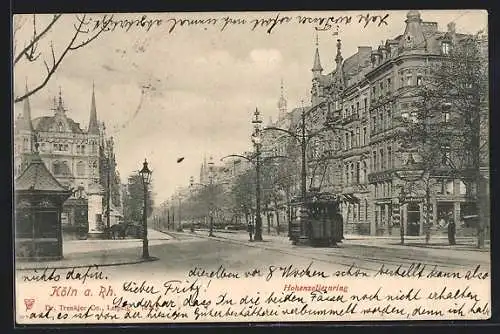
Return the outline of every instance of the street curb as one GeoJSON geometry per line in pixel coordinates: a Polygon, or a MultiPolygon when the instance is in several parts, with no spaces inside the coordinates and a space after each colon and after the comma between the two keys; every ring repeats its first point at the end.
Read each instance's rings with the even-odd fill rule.
{"type": "Polygon", "coordinates": [[[121,262],[117,262],[101,264],[95,264],[95,263],[83,265],[68,266],[48,266],[42,267],[20,268],[15,268],[16,271],[40,270],[45,269],[63,269],[84,268],[94,266],[100,267],[119,266],[136,264],[148,262],[152,262],[160,259],[156,257],[151,257],[148,259],[143,259],[132,261],[121,262]]]}

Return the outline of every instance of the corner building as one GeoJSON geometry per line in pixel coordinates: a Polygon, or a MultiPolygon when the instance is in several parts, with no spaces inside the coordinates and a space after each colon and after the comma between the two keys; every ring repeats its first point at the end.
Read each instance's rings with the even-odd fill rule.
{"type": "MultiPolygon", "coordinates": [[[[377,235],[399,235],[400,223],[404,224],[406,235],[423,235],[427,211],[434,226],[441,217],[452,217],[458,223],[475,206],[467,199],[465,185],[460,180],[448,178],[446,174],[434,176],[435,180],[431,190],[430,209],[426,210],[423,191],[419,190],[412,194],[412,200],[399,205],[399,188],[404,182],[395,175],[410,157],[399,148],[395,135],[399,117],[410,117],[413,100],[411,90],[422,84],[429,73],[430,64],[435,63],[449,52],[451,44],[466,35],[456,33],[454,23],[450,23],[446,32],[439,31],[436,22],[425,22],[418,11],[412,10],[407,13],[405,32],[376,47],[360,46],[355,54],[344,60],[341,51],[341,41],[337,40],[337,54],[335,58],[335,70],[327,74],[323,74],[318,47],[314,53],[311,106],[326,102],[328,109],[328,121],[331,127],[329,147],[323,147],[323,156],[328,156],[329,164],[327,182],[319,185],[322,191],[329,191],[342,195],[342,212],[346,233],[377,235]]],[[[324,112],[319,107],[315,113],[324,112]]]]}
{"type": "Polygon", "coordinates": [[[103,187],[100,183],[100,176],[103,162],[100,156],[106,145],[104,127],[103,123],[98,122],[94,89],[91,98],[90,114],[88,129],[82,129],[80,125],[68,116],[68,111],[63,100],[61,90],[58,97],[54,97],[52,109],[53,114],[32,119],[29,98],[25,99],[22,111],[15,121],[14,128],[14,173],[15,177],[21,174],[26,167],[30,156],[33,151],[35,140],[39,145],[39,155],[47,168],[62,185],[69,189],[76,190],[70,198],[65,201],[61,215],[64,237],[73,237],[77,228],[89,228],[89,233],[98,232],[103,229],[103,207],[102,203],[103,187]]]}

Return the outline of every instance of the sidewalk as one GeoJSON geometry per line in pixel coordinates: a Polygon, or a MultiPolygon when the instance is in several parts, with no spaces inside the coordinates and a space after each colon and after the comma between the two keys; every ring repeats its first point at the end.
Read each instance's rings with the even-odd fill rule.
{"type": "MultiPolygon", "coordinates": [[[[141,263],[147,261],[142,258],[142,239],[124,239],[122,240],[78,240],[64,241],[63,246],[63,259],[52,261],[31,261],[15,260],[16,270],[50,269],[55,268],[61,269],[77,267],[87,267],[92,265],[105,266],[112,266],[141,263]]],[[[153,246],[175,241],[175,239],[167,234],[150,229],[148,229],[148,234],[149,246],[153,246]]]]}
{"type": "MultiPolygon", "coordinates": [[[[469,238],[457,239],[457,245],[449,246],[446,238],[431,238],[430,244],[425,244],[425,237],[413,237],[405,238],[405,244],[401,246],[399,237],[379,237],[346,235],[344,241],[336,248],[307,247],[308,251],[319,254],[327,252],[326,249],[340,249],[345,248],[348,253],[348,248],[357,247],[365,248],[369,252],[381,250],[392,250],[418,253],[425,256],[432,257],[439,257],[460,260],[466,260],[490,263],[490,252],[489,245],[483,249],[476,249],[474,238],[469,238]]],[[[249,246],[286,251],[299,248],[303,248],[303,246],[294,246],[286,235],[263,235],[264,242],[249,242],[249,238],[248,234],[243,232],[237,233],[231,231],[227,234],[225,230],[214,230],[215,239],[224,240],[245,244],[249,246]]],[[[205,237],[205,231],[199,231],[195,232],[200,236],[205,237]]]]}

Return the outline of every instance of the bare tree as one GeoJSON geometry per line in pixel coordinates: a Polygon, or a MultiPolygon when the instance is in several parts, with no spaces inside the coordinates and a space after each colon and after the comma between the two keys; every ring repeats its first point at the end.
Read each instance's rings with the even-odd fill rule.
{"type": "Polygon", "coordinates": [[[14,22],[13,33],[14,44],[13,53],[13,68],[15,72],[17,66],[24,62],[31,63],[41,62],[45,66],[46,72],[40,82],[36,83],[32,88],[20,95],[14,97],[14,103],[20,102],[44,88],[65,58],[69,53],[85,47],[98,38],[107,28],[106,24],[91,27],[92,19],[85,14],[75,15],[76,22],[72,25],[74,30],[69,41],[63,45],[57,48],[51,40],[49,54],[45,51],[41,51],[40,42],[47,37],[53,32],[65,28],[60,24],[63,14],[54,14],[48,23],[41,28],[37,22],[37,14],[33,14],[31,22],[32,28],[31,36],[28,41],[24,41],[23,47],[18,51],[17,49],[20,42],[16,38],[21,28],[30,23],[26,16],[16,16],[14,22]]]}

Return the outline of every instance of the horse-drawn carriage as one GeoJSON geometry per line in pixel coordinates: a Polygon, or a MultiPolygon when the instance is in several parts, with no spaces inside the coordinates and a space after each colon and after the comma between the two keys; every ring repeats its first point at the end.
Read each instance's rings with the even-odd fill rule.
{"type": "Polygon", "coordinates": [[[311,192],[307,194],[305,202],[300,198],[293,199],[291,203],[291,215],[289,237],[293,244],[305,244],[313,246],[334,246],[343,239],[343,221],[339,207],[339,201],[336,195],[325,192],[311,192]]]}
{"type": "Polygon", "coordinates": [[[109,230],[109,234],[112,239],[116,239],[135,238],[139,239],[143,237],[143,228],[141,224],[135,223],[129,223],[121,222],[110,226],[109,230]]]}

